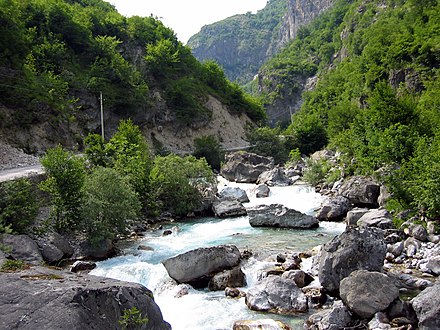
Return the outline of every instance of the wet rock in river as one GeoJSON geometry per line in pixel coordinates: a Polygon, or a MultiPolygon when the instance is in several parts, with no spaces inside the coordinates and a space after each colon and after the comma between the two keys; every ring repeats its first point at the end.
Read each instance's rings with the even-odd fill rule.
{"type": "Polygon", "coordinates": [[[246,277],[245,275],[239,266],[238,266],[228,270],[218,273],[213,276],[209,282],[208,286],[209,290],[214,291],[224,290],[228,287],[242,287],[246,286],[246,277]]]}
{"type": "Polygon", "coordinates": [[[250,201],[246,192],[246,191],[240,188],[236,187],[227,187],[220,191],[219,195],[220,199],[235,199],[242,203],[246,203],[250,201]]]}
{"type": "Polygon", "coordinates": [[[342,196],[337,196],[325,202],[317,213],[316,217],[321,221],[323,220],[328,221],[337,221],[342,220],[345,215],[346,215],[350,208],[350,204],[348,199],[342,196]]]}
{"type": "Polygon", "coordinates": [[[245,215],[247,214],[245,207],[237,200],[235,199],[230,199],[228,200],[224,200],[218,201],[213,204],[213,208],[214,214],[218,217],[224,218],[227,217],[233,217],[245,215]]]}
{"type": "Polygon", "coordinates": [[[224,164],[221,169],[221,175],[230,181],[245,183],[255,183],[261,173],[272,169],[274,165],[274,161],[272,157],[265,157],[253,153],[243,152],[236,152],[226,155],[224,164]]]}
{"type": "Polygon", "coordinates": [[[341,300],[336,301],[330,309],[325,309],[311,315],[305,323],[304,326],[305,329],[336,330],[340,330],[352,326],[354,323],[351,313],[341,300]]]}
{"type": "Polygon", "coordinates": [[[274,204],[270,205],[261,205],[248,210],[249,220],[250,225],[254,227],[264,227],[287,228],[302,228],[300,229],[314,228],[319,226],[319,222],[315,217],[301,213],[301,212],[291,209],[279,204],[274,204]]]}

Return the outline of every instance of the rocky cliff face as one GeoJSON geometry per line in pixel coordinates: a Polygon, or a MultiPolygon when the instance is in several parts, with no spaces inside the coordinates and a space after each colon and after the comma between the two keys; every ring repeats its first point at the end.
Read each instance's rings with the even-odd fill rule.
{"type": "Polygon", "coordinates": [[[192,50],[195,57],[200,60],[215,59],[223,68],[228,78],[243,83],[249,82],[257,73],[260,66],[268,59],[278,52],[282,47],[296,36],[299,28],[303,25],[308,23],[325,10],[332,6],[335,0],[270,0],[264,9],[255,14],[238,15],[204,27],[199,33],[190,38],[188,45],[192,50]]]}

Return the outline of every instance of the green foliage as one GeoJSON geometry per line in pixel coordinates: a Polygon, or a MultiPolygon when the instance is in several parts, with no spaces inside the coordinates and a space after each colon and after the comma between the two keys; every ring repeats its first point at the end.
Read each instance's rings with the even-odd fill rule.
{"type": "Polygon", "coordinates": [[[29,268],[29,265],[24,262],[25,261],[19,260],[12,260],[6,259],[3,263],[0,268],[0,272],[14,272],[22,270],[29,268]]]}
{"type": "Polygon", "coordinates": [[[150,320],[146,317],[142,317],[142,316],[141,312],[135,307],[133,307],[129,309],[124,309],[122,314],[118,322],[119,324],[124,330],[129,329],[135,329],[140,327],[143,325],[147,324],[150,320]]]}
{"type": "Polygon", "coordinates": [[[105,149],[105,142],[101,135],[97,134],[89,134],[84,140],[85,151],[84,151],[89,162],[94,166],[105,166],[109,161],[105,149]]]}
{"type": "Polygon", "coordinates": [[[188,156],[183,158],[176,155],[169,155],[164,157],[159,156],[155,158],[152,169],[150,173],[150,181],[153,193],[150,197],[158,203],[159,210],[163,210],[171,211],[178,215],[184,215],[197,209],[200,207],[202,196],[200,191],[204,186],[212,184],[216,181],[211,169],[205,159],[197,159],[193,156],[188,156]]]}
{"type": "Polygon", "coordinates": [[[196,158],[204,158],[211,167],[213,169],[220,171],[221,164],[224,159],[224,153],[218,140],[212,135],[207,136],[203,136],[194,140],[195,150],[193,154],[196,158]]]}
{"type": "Polygon", "coordinates": [[[140,208],[140,204],[137,196],[128,183],[116,170],[109,168],[97,167],[87,177],[83,189],[84,201],[82,205],[81,212],[83,220],[83,226],[90,240],[94,243],[100,242],[104,239],[113,239],[117,233],[124,233],[130,221],[136,219],[139,214],[140,208]]]}
{"type": "Polygon", "coordinates": [[[319,117],[315,115],[303,115],[303,113],[294,114],[293,123],[287,128],[286,132],[292,137],[293,146],[297,148],[304,154],[308,155],[323,148],[327,144],[328,140],[326,130],[319,117]]]}
{"type": "Polygon", "coordinates": [[[32,188],[32,184],[26,179],[21,179],[4,183],[0,187],[0,232],[8,232],[12,231],[16,233],[26,233],[33,221],[34,221],[38,211],[38,206],[34,191],[32,188]]]}
{"type": "Polygon", "coordinates": [[[252,146],[250,150],[255,153],[265,156],[273,157],[276,164],[280,164],[285,162],[288,160],[290,147],[289,142],[290,142],[285,136],[281,136],[281,130],[277,128],[272,129],[268,127],[261,127],[251,131],[248,135],[249,142],[252,146]]]}
{"type": "Polygon", "coordinates": [[[327,161],[323,160],[314,160],[310,158],[306,158],[306,168],[303,175],[303,179],[307,182],[314,186],[325,181],[326,178],[331,168],[331,166],[327,161]]]}
{"type": "Polygon", "coordinates": [[[80,210],[83,200],[83,195],[82,190],[85,178],[84,161],[82,158],[64,150],[60,146],[48,150],[41,160],[41,163],[45,170],[47,178],[39,185],[40,189],[50,194],[52,198],[53,208],[51,214],[54,223],[53,224],[56,229],[62,231],[72,231],[76,229],[80,223],[80,210]]]}

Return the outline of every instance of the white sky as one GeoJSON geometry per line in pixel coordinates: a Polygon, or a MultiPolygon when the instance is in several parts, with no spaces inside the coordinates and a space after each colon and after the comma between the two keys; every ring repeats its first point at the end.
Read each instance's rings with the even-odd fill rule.
{"type": "Polygon", "coordinates": [[[118,12],[126,16],[131,16],[135,15],[142,16],[149,16],[152,14],[160,19],[164,24],[175,32],[180,41],[184,43],[193,35],[199,32],[202,27],[204,26],[237,14],[243,14],[250,11],[254,13],[259,10],[265,7],[267,0],[105,0],[115,6],[118,12]]]}

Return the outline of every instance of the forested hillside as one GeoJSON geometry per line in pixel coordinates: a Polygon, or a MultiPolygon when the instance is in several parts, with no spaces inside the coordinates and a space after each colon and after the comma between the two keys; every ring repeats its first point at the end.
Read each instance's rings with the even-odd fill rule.
{"type": "Polygon", "coordinates": [[[211,119],[213,110],[205,105],[212,97],[216,98],[233,114],[246,114],[255,121],[263,119],[264,113],[260,105],[242,92],[238,85],[228,81],[217,64],[213,62],[199,63],[192,55],[190,50],[178,41],[173,31],[163,25],[157,18],[136,16],[127,18],[119,14],[111,4],[100,0],[0,0],[0,135],[9,142],[25,148],[29,151],[38,151],[61,142],[71,147],[80,145],[86,133],[99,131],[99,94],[103,93],[107,134],[114,132],[120,119],[132,118],[137,125],[153,127],[171,125],[179,131],[206,126],[211,119]]]}
{"type": "Polygon", "coordinates": [[[303,105],[284,134],[289,135],[302,152],[309,153],[326,146],[342,152],[341,165],[345,174],[375,174],[388,183],[394,198],[390,203],[390,207],[396,209],[411,206],[434,218],[440,216],[440,133],[440,85],[439,74],[440,52],[440,7],[437,1],[404,1],[394,0],[352,1],[340,0],[328,11],[310,25],[301,29],[296,39],[278,55],[261,68],[260,73],[265,79],[260,80],[268,103],[285,98],[303,86],[298,85],[297,81],[308,81],[313,90],[303,93],[303,105]]]}

